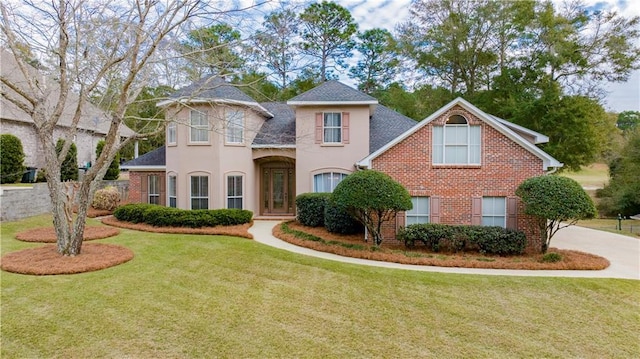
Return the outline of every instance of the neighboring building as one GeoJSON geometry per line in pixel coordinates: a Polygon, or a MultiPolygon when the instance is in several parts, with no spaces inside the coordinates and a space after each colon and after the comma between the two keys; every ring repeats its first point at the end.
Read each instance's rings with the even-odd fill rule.
{"type": "Polygon", "coordinates": [[[260,217],[295,215],[295,196],[307,192],[330,192],[348,174],[361,169],[373,169],[387,173],[405,187],[413,197],[414,209],[398,217],[398,226],[420,222],[497,225],[527,230],[529,220],[515,194],[516,187],[525,179],[555,170],[563,165],[535,145],[549,141],[547,137],[485,113],[463,99],[454,100],[426,119],[418,123],[381,105],[372,97],[336,81],[328,81],[284,103],[258,103],[235,87],[216,79],[200,81],[177,92],[169,100],[159,103],[173,122],[167,126],[166,161],[156,153],[153,161],[144,162],[147,155],[123,165],[142,187],[135,189],[134,181],[130,185],[130,198],[140,198],[140,202],[158,203],[186,209],[209,208],[241,208],[250,210],[260,217]]]}
{"type": "MultiPolygon", "coordinates": [[[[24,111],[11,102],[3,95],[0,99],[0,132],[12,134],[21,139],[25,156],[25,167],[44,168],[44,158],[43,151],[37,136],[32,118],[24,111]]],[[[88,103],[84,106],[74,139],[77,149],[77,158],[79,167],[86,167],[96,159],[95,152],[98,141],[105,138],[111,124],[111,120],[107,114],[92,104],[88,103]]],[[[28,90],[25,79],[12,53],[5,49],[0,49],[0,74],[27,92],[28,90]]],[[[54,139],[64,138],[71,123],[78,99],[73,93],[68,98],[62,115],[54,131],[54,139]]],[[[59,95],[59,87],[55,80],[47,77],[34,68],[30,68],[33,78],[37,78],[49,92],[48,100],[51,104],[48,108],[52,111],[59,95]]],[[[133,136],[134,132],[123,124],[120,129],[120,136],[125,137],[133,136]]],[[[17,97],[4,83],[0,83],[3,92],[7,91],[8,95],[17,97]]]]}

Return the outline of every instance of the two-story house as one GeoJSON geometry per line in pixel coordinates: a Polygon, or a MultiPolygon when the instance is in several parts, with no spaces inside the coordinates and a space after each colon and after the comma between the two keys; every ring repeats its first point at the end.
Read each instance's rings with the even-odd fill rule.
{"type": "Polygon", "coordinates": [[[234,86],[215,78],[202,80],[178,91],[169,99],[160,103],[172,121],[167,127],[167,146],[126,163],[122,167],[130,170],[130,201],[147,202],[187,209],[241,208],[251,210],[258,217],[295,216],[295,196],[309,192],[331,192],[343,178],[354,171],[372,169],[385,172],[407,188],[413,199],[414,208],[398,217],[398,226],[421,222],[497,225],[528,230],[528,219],[514,192],[524,179],[555,170],[563,165],[535,145],[549,141],[546,136],[485,113],[461,98],[454,100],[421,122],[416,122],[379,104],[376,99],[337,81],[328,81],[283,103],[258,103],[234,86]]]}

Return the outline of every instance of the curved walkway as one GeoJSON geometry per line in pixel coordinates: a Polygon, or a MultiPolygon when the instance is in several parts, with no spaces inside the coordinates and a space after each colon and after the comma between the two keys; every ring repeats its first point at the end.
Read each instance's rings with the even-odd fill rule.
{"type": "Polygon", "coordinates": [[[551,246],[562,249],[571,249],[599,255],[608,259],[612,265],[603,270],[518,270],[462,268],[410,265],[369,260],[341,256],[296,246],[272,236],[272,228],[281,221],[269,220],[255,220],[249,231],[254,237],[255,241],[292,252],[340,262],[389,268],[434,272],[469,274],[523,276],[560,277],[603,278],[640,279],[640,239],[634,238],[613,233],[572,226],[561,230],[552,238],[551,246]]]}

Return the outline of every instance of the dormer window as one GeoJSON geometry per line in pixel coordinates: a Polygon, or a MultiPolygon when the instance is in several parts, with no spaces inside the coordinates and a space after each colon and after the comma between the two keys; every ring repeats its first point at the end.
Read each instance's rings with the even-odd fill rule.
{"type": "Polygon", "coordinates": [[[444,126],[433,126],[433,164],[460,165],[480,165],[481,151],[481,126],[471,126],[463,115],[452,115],[448,119],[444,126]]]}

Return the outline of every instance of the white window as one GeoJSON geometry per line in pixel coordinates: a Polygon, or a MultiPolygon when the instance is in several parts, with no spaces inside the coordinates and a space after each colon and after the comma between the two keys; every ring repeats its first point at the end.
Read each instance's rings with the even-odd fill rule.
{"type": "Polygon", "coordinates": [[[176,176],[169,176],[168,179],[168,199],[169,207],[177,208],[177,180],[176,176]]]}
{"type": "Polygon", "coordinates": [[[459,164],[464,165],[469,164],[480,165],[481,139],[481,126],[469,126],[467,121],[463,116],[457,115],[452,115],[444,126],[433,126],[433,164],[459,164]]]}
{"type": "Polygon", "coordinates": [[[243,209],[243,176],[239,175],[233,176],[227,176],[227,208],[232,209],[243,209]]]}
{"type": "Polygon", "coordinates": [[[495,226],[506,227],[506,197],[482,197],[482,226],[495,226]]]}
{"type": "Polygon", "coordinates": [[[194,110],[191,110],[190,115],[190,142],[209,142],[209,128],[208,124],[207,113],[194,110]]]}
{"type": "Polygon", "coordinates": [[[335,188],[347,175],[347,174],[335,172],[324,173],[318,174],[314,176],[314,192],[332,192],[335,188]]]}
{"type": "Polygon", "coordinates": [[[167,143],[170,144],[175,144],[177,139],[176,130],[177,132],[177,126],[175,122],[172,122],[167,125],[167,143]]]}
{"type": "Polygon", "coordinates": [[[324,113],[323,132],[323,143],[342,143],[342,113],[324,113]]]}
{"type": "Polygon", "coordinates": [[[208,209],[209,207],[208,203],[209,199],[208,191],[208,176],[191,176],[191,209],[208,209]]]}
{"type": "Polygon", "coordinates": [[[160,204],[160,189],[159,176],[157,175],[149,175],[148,178],[148,203],[151,204],[156,204],[156,205],[160,204]]]}
{"type": "Polygon", "coordinates": [[[416,224],[421,223],[430,223],[429,216],[430,204],[429,197],[412,197],[411,199],[413,207],[412,209],[406,212],[406,225],[416,224]]]}
{"type": "Polygon", "coordinates": [[[232,110],[230,109],[226,111],[226,143],[243,143],[244,127],[244,112],[240,110],[232,110]]]}

